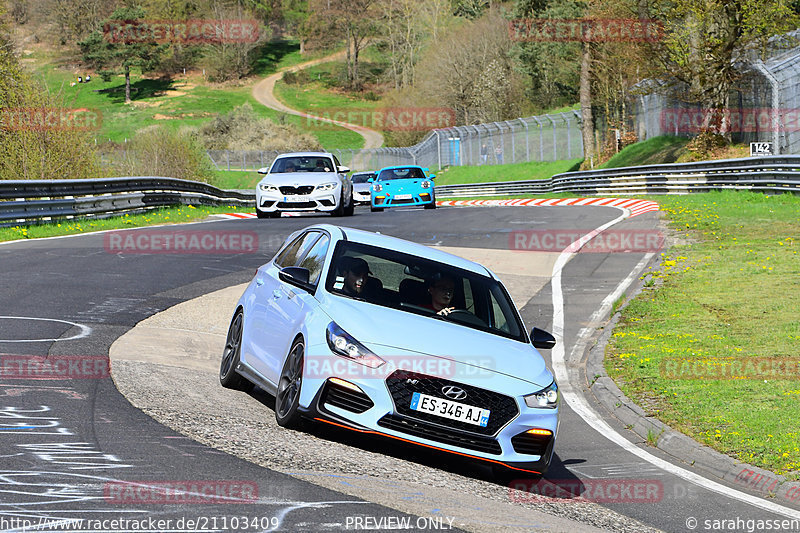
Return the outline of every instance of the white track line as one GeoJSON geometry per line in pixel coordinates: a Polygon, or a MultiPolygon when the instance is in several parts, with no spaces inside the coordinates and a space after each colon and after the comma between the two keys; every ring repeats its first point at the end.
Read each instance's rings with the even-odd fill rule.
{"type": "MultiPolygon", "coordinates": [[[[601,417],[591,407],[580,392],[580,387],[575,387],[570,383],[567,371],[563,336],[565,322],[563,293],[561,280],[563,268],[575,253],[592,238],[599,233],[628,218],[631,214],[627,209],[619,208],[624,212],[619,217],[595,229],[574,242],[561,253],[554,266],[551,278],[553,309],[553,333],[557,340],[557,344],[552,350],[552,364],[559,386],[559,391],[575,413],[583,419],[589,426],[621,448],[663,470],[694,484],[730,498],[744,502],[767,511],[794,519],[800,519],[800,511],[776,504],[726,486],[680,467],[653,455],[629,441],[616,431],[601,417]]],[[[621,293],[634,279],[630,274],[615,290],[613,294],[621,293]]]]}

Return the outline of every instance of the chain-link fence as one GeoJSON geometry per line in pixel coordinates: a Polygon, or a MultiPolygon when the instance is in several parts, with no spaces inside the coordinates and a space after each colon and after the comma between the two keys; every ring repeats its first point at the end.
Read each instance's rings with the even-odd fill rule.
{"type": "MultiPolygon", "coordinates": [[[[729,122],[731,140],[736,143],[772,142],[775,154],[800,154],[800,49],[797,45],[800,32],[794,32],[774,39],[771,43],[767,57],[763,61],[753,54],[748,63],[743,63],[742,75],[735,83],[730,94],[728,108],[724,110],[724,115],[729,122]]],[[[686,86],[678,83],[668,84],[654,80],[647,80],[638,85],[632,103],[629,124],[640,141],[661,135],[694,136],[704,128],[710,111],[697,104],[688,102],[681,97],[686,91],[686,86]]]]}
{"type": "Polygon", "coordinates": [[[207,154],[217,170],[257,170],[264,167],[269,167],[278,154],[282,152],[276,151],[242,151],[220,150],[208,150],[207,154]]]}
{"type": "MultiPolygon", "coordinates": [[[[514,119],[506,121],[439,129],[429,132],[421,142],[411,147],[391,147],[355,150],[337,149],[331,150],[338,158],[342,164],[354,170],[375,170],[386,166],[412,164],[438,169],[448,166],[479,165],[491,165],[532,161],[552,161],[583,158],[580,112],[575,111],[514,119]]],[[[279,152],[272,151],[254,152],[211,150],[207,153],[218,170],[253,170],[270,165],[279,152]]]]}

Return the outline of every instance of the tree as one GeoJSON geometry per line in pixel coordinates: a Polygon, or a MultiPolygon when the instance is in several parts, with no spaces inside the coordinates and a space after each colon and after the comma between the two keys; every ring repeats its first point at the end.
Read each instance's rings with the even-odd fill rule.
{"type": "Polygon", "coordinates": [[[362,83],[359,71],[359,55],[368,43],[368,40],[376,34],[378,26],[376,22],[379,15],[378,0],[315,0],[310,2],[309,9],[311,13],[308,22],[308,27],[322,39],[344,39],[346,44],[347,82],[349,88],[353,90],[361,90],[362,83]]]}
{"type": "Polygon", "coordinates": [[[518,116],[518,107],[522,95],[520,79],[515,71],[511,51],[513,44],[508,34],[506,21],[497,13],[491,11],[476,21],[465,21],[440,39],[439,43],[426,51],[415,72],[416,86],[415,105],[428,104],[448,107],[454,110],[456,124],[470,124],[486,121],[504,120],[518,116]]]}
{"type": "Polygon", "coordinates": [[[98,31],[94,31],[84,40],[79,43],[85,62],[95,68],[121,68],[125,76],[125,103],[131,103],[130,76],[130,68],[137,65],[144,71],[152,70],[158,63],[160,56],[166,49],[166,45],[160,45],[150,40],[137,38],[127,39],[125,35],[117,35],[112,33],[122,25],[144,21],[145,13],[143,9],[137,8],[123,8],[115,11],[104,23],[104,28],[108,28],[105,36],[98,31]]]}
{"type": "Polygon", "coordinates": [[[661,62],[666,73],[688,85],[688,97],[711,111],[704,126],[714,133],[728,133],[729,126],[724,111],[728,106],[731,87],[740,74],[737,62],[747,59],[747,53],[763,52],[770,37],[788,32],[797,27],[797,17],[790,4],[784,0],[682,0],[677,2],[669,0],[642,0],[642,10],[650,17],[662,21],[665,31],[664,38],[653,43],[654,54],[661,62]]]}

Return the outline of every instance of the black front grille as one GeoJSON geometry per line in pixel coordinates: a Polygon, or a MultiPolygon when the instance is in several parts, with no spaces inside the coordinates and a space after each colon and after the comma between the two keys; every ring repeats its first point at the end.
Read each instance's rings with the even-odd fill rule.
{"type": "Polygon", "coordinates": [[[413,418],[481,435],[494,435],[519,413],[515,400],[508,396],[476,387],[440,378],[403,370],[396,370],[386,380],[386,384],[393,399],[398,413],[413,418]],[[484,427],[441,417],[428,413],[412,410],[410,407],[413,393],[417,392],[440,398],[448,399],[443,393],[442,388],[449,385],[455,386],[464,390],[467,394],[466,398],[457,401],[461,403],[491,410],[488,425],[484,427]]]}
{"type": "Polygon", "coordinates": [[[399,200],[392,198],[391,201],[392,204],[413,204],[415,200],[411,199],[403,199],[399,200]]]}
{"type": "Polygon", "coordinates": [[[493,438],[476,435],[443,426],[392,414],[387,414],[378,421],[379,426],[407,434],[476,451],[498,455],[502,453],[499,443],[493,438]]]}
{"type": "Polygon", "coordinates": [[[544,455],[553,438],[552,435],[537,435],[526,433],[521,433],[512,438],[511,441],[513,447],[516,453],[534,455],[544,455]]]}
{"type": "Polygon", "coordinates": [[[282,194],[287,195],[301,195],[310,194],[314,190],[314,186],[282,186],[278,188],[282,194]]]}
{"type": "Polygon", "coordinates": [[[313,208],[317,206],[316,202],[311,201],[307,202],[291,202],[293,203],[285,202],[279,202],[277,205],[278,208],[313,208]]]}
{"type": "Polygon", "coordinates": [[[375,405],[365,393],[356,391],[333,383],[328,381],[322,394],[320,402],[324,405],[331,405],[337,407],[356,413],[363,413],[375,405]]]}

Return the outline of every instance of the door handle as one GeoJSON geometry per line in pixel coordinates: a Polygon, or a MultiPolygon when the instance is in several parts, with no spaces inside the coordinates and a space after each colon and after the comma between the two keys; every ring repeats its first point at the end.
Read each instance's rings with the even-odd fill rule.
{"type": "Polygon", "coordinates": [[[262,286],[264,283],[264,279],[262,278],[256,278],[256,285],[258,286],[262,286]]]}
{"type": "Polygon", "coordinates": [[[283,291],[279,289],[275,289],[274,291],[273,289],[273,297],[274,299],[278,299],[282,297],[283,293],[283,291]]]}

